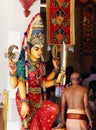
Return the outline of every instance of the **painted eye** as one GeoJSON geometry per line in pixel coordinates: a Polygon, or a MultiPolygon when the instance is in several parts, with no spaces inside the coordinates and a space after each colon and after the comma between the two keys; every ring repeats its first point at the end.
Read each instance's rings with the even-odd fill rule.
{"type": "Polygon", "coordinates": [[[34,48],[37,52],[39,49],[38,47],[34,47],[34,48]]]}

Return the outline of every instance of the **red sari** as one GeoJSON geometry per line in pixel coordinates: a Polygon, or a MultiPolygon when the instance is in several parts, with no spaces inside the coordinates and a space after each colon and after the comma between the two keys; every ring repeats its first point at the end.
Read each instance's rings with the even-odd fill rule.
{"type": "Polygon", "coordinates": [[[22,123],[22,129],[20,130],[24,130],[24,126],[26,128],[28,128],[28,130],[51,130],[52,127],[59,109],[58,108],[57,104],[54,103],[50,101],[46,100],[42,100],[42,95],[40,83],[42,81],[43,75],[43,67],[41,63],[39,63],[39,66],[34,69],[36,70],[34,70],[31,68],[29,68],[29,90],[28,97],[27,97],[30,109],[30,113],[25,119],[22,117],[20,111],[21,113],[21,101],[19,93],[19,91],[17,91],[16,95],[16,99],[17,109],[19,113],[22,123]],[[37,74],[38,72],[38,76],[37,78],[37,74]]]}

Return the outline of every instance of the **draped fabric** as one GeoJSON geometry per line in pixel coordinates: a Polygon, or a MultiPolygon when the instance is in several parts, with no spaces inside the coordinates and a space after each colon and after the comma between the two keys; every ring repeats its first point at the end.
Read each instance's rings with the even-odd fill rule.
{"type": "Polygon", "coordinates": [[[87,121],[83,118],[82,117],[84,117],[85,116],[85,113],[84,110],[77,110],[77,109],[68,109],[68,111],[67,114],[69,114],[70,115],[70,118],[68,117],[66,123],[67,130],[88,130],[87,121]],[[81,115],[82,115],[82,116],[81,115]],[[78,118],[77,118],[78,117],[78,118]],[[81,117],[81,118],[80,118],[81,117]]]}
{"type": "Polygon", "coordinates": [[[30,12],[30,10],[29,9],[36,0],[19,0],[21,4],[24,9],[24,14],[27,18],[29,16],[30,12]]]}
{"type": "MultiPolygon", "coordinates": [[[[30,108],[30,113],[25,119],[22,117],[20,111],[21,113],[21,100],[19,92],[19,89],[16,94],[16,99],[17,109],[21,119],[22,123],[22,129],[20,130],[24,130],[24,128],[28,128],[30,130],[51,130],[53,124],[56,118],[56,116],[58,112],[58,106],[52,102],[47,100],[43,100],[42,97],[42,93],[40,83],[42,81],[43,73],[43,66],[41,62],[39,62],[36,68],[35,67],[35,71],[29,64],[29,73],[28,78],[29,76],[29,91],[27,99],[28,99],[28,103],[30,108]]],[[[22,70],[19,68],[23,66],[21,64],[19,65],[18,63],[18,68],[16,68],[22,70]]]]}
{"type": "Polygon", "coordinates": [[[74,0],[46,0],[48,1],[47,4],[47,25],[48,43],[51,44],[62,44],[62,41],[65,41],[66,44],[75,44],[74,28],[74,4],[75,4],[74,0]]]}
{"type": "Polygon", "coordinates": [[[83,44],[81,49],[82,53],[82,54],[87,55],[93,55],[94,53],[95,48],[94,41],[94,19],[95,21],[94,16],[95,16],[94,11],[94,6],[91,2],[91,5],[90,3],[83,6],[83,44]]]}

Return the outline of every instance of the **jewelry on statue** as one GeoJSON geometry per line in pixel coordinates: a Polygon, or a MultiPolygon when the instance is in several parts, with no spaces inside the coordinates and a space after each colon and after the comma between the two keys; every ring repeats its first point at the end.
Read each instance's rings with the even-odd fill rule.
{"type": "Polygon", "coordinates": [[[21,75],[18,80],[20,82],[26,82],[26,81],[21,75]]]}
{"type": "Polygon", "coordinates": [[[13,77],[16,76],[16,73],[12,74],[11,72],[9,73],[11,77],[12,75],[13,77]]]}
{"type": "Polygon", "coordinates": [[[28,80],[29,82],[28,73],[28,51],[27,38],[27,32],[25,32],[24,35],[24,43],[25,57],[25,77],[26,81],[25,79],[26,89],[26,96],[28,96],[28,89],[29,85],[28,80]]]}
{"type": "Polygon", "coordinates": [[[29,73],[33,71],[36,73],[36,83],[39,84],[39,82],[42,76],[42,72],[41,74],[39,70],[40,66],[40,62],[39,64],[38,59],[36,62],[31,59],[30,55],[28,55],[28,48],[29,50],[28,45],[29,44],[33,45],[31,46],[38,45],[43,45],[44,43],[44,38],[45,40],[44,36],[44,32],[43,31],[44,27],[41,16],[39,15],[41,14],[37,14],[33,19],[29,26],[28,27],[27,33],[26,31],[24,34],[24,41],[23,45],[24,44],[23,46],[25,51],[25,77],[26,91],[26,95],[28,95],[29,81],[29,73]]]}
{"type": "Polygon", "coordinates": [[[26,99],[22,99],[21,102],[23,103],[24,102],[28,102],[28,100],[26,99]]]}
{"type": "Polygon", "coordinates": [[[46,65],[44,61],[43,64],[43,96],[46,101],[47,95],[47,93],[45,85],[46,77],[46,71],[45,67],[46,65]]]}
{"type": "MultiPolygon", "coordinates": [[[[40,64],[39,60],[35,61],[33,61],[29,56],[28,60],[29,66],[29,74],[32,70],[33,71],[36,73],[36,81],[38,85],[40,78],[41,80],[42,74],[43,73],[39,73],[40,64]]],[[[42,69],[42,71],[43,71],[43,70],[42,69]]]]}
{"type": "Polygon", "coordinates": [[[55,87],[57,84],[56,80],[58,79],[54,79],[54,83],[55,87]]]}
{"type": "Polygon", "coordinates": [[[54,68],[52,71],[53,72],[57,74],[58,74],[59,71],[54,68]]]}

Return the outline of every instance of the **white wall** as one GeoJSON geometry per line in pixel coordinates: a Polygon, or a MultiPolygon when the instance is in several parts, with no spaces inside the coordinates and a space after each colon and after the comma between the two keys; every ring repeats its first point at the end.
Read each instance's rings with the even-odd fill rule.
{"type": "MultiPolygon", "coordinates": [[[[20,49],[20,47],[22,42],[24,32],[26,31],[27,27],[30,22],[32,18],[36,13],[40,12],[40,0],[37,0],[37,1],[33,3],[32,7],[30,8],[31,14],[30,13],[29,17],[25,17],[23,13],[23,9],[19,0],[0,0],[0,94],[4,89],[8,89],[9,91],[9,114],[8,112],[9,121],[15,120],[14,121],[18,120],[18,118],[16,116],[16,109],[12,107],[16,107],[13,100],[15,97],[15,91],[11,89],[8,79],[9,75],[7,63],[8,60],[4,57],[4,53],[7,52],[8,48],[9,45],[14,44],[18,45],[20,49]],[[14,111],[11,111],[12,110],[14,111]],[[12,114],[13,113],[15,114],[12,114]]],[[[9,128],[9,130],[13,130],[13,128],[9,128]]],[[[17,127],[16,130],[18,129],[17,127]]]]}
{"type": "Polygon", "coordinates": [[[30,7],[31,14],[26,18],[23,13],[23,9],[20,2],[18,1],[20,0],[0,0],[0,83],[1,87],[0,88],[1,90],[7,87],[7,60],[8,59],[4,58],[4,53],[7,52],[8,46],[9,44],[18,44],[17,45],[22,42],[24,32],[26,31],[27,27],[30,22],[32,18],[36,13],[36,12],[40,12],[40,7],[39,9],[40,1],[41,0],[38,0],[34,3],[33,4],[31,8],[30,7]],[[12,31],[14,33],[14,37],[16,38],[14,41],[14,43],[10,43],[14,38],[11,39],[7,37],[10,35],[10,31],[12,35],[12,31]],[[18,40],[17,39],[17,34],[18,36],[18,40]],[[19,42],[18,43],[16,42],[18,41],[19,42]]]}

